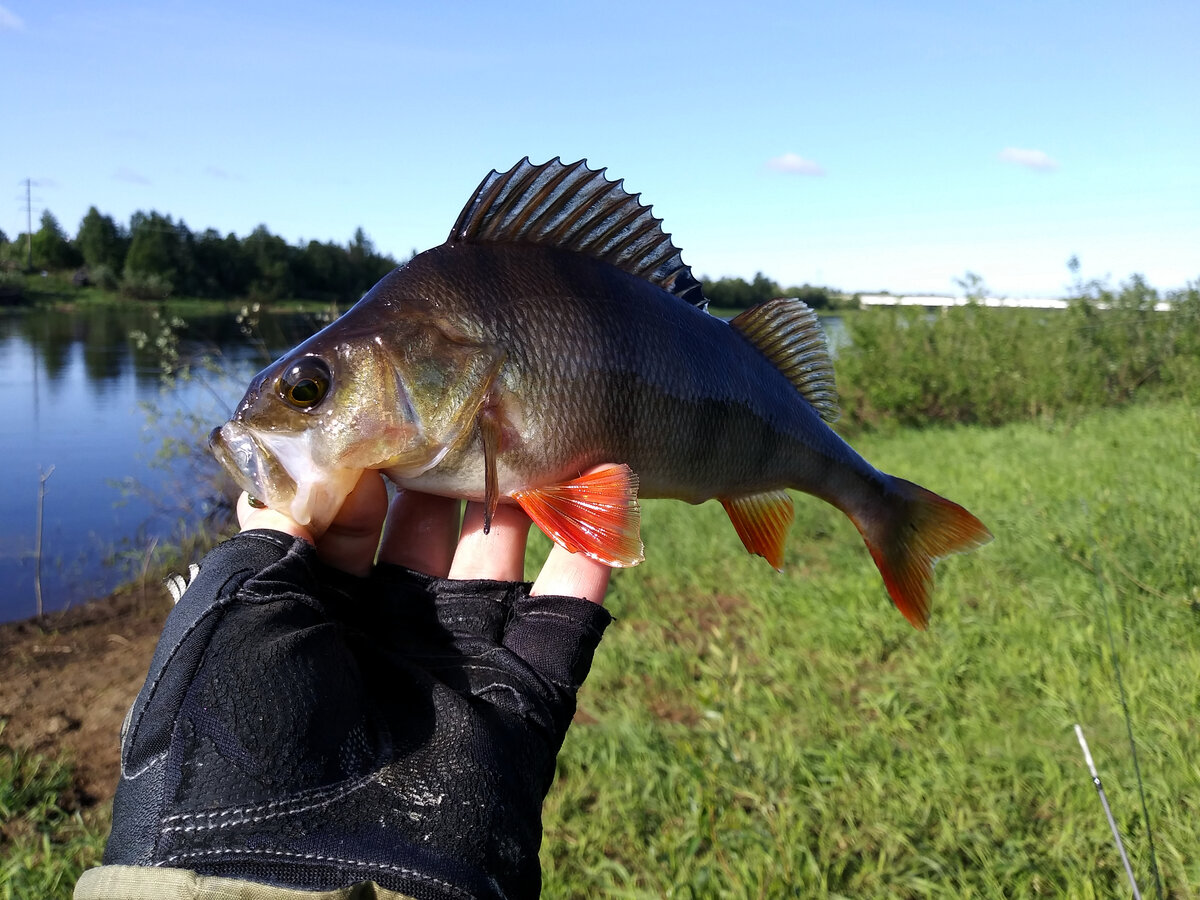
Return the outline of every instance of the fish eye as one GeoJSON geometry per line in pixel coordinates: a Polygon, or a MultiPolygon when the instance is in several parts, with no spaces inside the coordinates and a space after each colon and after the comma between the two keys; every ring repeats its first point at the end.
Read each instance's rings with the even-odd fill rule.
{"type": "Polygon", "coordinates": [[[331,381],[331,376],[327,365],[317,357],[305,357],[286,370],[278,381],[278,394],[283,401],[294,408],[301,410],[308,410],[319,404],[327,394],[331,381]]]}

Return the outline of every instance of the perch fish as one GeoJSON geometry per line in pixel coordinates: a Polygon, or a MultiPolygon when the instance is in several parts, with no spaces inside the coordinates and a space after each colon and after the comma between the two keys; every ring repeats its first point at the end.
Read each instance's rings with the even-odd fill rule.
{"type": "Polygon", "coordinates": [[[527,158],[505,173],[490,172],[459,216],[444,244],[419,254],[380,280],[351,310],[256,375],[231,419],[210,435],[211,449],[245,491],[319,533],[327,526],[364,469],[378,469],[403,488],[484,502],[487,522],[500,502],[518,503],[554,541],[613,566],[635,565],[643,558],[637,496],[721,501],[745,547],[780,569],[793,510],[789,488],[813,495],[841,509],[861,532],[897,608],[919,629],[928,624],[933,564],[938,558],[977,547],[992,537],[983,524],[964,508],[919,486],[875,469],[828,426],[839,414],[831,361],[816,313],[796,299],[773,299],[727,321],[709,314],[702,288],[648,206],[584,162],[534,165],[527,158]]]}

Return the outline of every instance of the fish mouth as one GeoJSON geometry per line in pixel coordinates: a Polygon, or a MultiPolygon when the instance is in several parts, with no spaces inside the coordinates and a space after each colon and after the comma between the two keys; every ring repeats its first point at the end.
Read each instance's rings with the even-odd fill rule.
{"type": "Polygon", "coordinates": [[[288,515],[298,524],[308,527],[314,537],[324,532],[357,482],[362,468],[326,467],[315,462],[312,455],[312,431],[260,433],[234,418],[213,431],[208,439],[211,450],[239,487],[270,508],[288,515]]]}
{"type": "Polygon", "coordinates": [[[210,450],[240,488],[256,499],[275,509],[287,509],[296,493],[297,482],[247,427],[235,421],[230,421],[210,432],[208,441],[210,450]]]}

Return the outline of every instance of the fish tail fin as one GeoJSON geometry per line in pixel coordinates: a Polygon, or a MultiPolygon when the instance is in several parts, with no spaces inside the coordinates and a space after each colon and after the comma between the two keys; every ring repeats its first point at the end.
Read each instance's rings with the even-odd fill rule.
{"type": "Polygon", "coordinates": [[[865,515],[849,515],[863,537],[895,605],[914,627],[923,630],[928,626],[934,565],[940,558],[977,548],[991,540],[992,535],[983,523],[963,507],[911,482],[890,476],[889,488],[882,503],[865,515]]]}

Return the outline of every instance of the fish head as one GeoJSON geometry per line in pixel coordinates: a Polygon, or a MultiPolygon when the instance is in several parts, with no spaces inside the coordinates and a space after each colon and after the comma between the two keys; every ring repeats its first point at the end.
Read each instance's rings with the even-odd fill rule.
{"type": "Polygon", "coordinates": [[[408,455],[428,458],[422,427],[386,354],[372,342],[334,341],[327,346],[303,345],[256,374],[230,420],[210,434],[210,448],[238,485],[255,498],[319,533],[325,529],[365,469],[382,467],[391,458],[408,455]]]}
{"type": "Polygon", "coordinates": [[[317,535],[324,531],[365,469],[382,469],[404,478],[416,477],[436,465],[472,429],[475,415],[498,367],[497,354],[458,336],[447,336],[443,329],[417,316],[393,315],[378,304],[362,308],[370,295],[350,312],[257,374],[229,421],[209,434],[210,448],[238,486],[269,507],[285,513],[317,535]]]}

